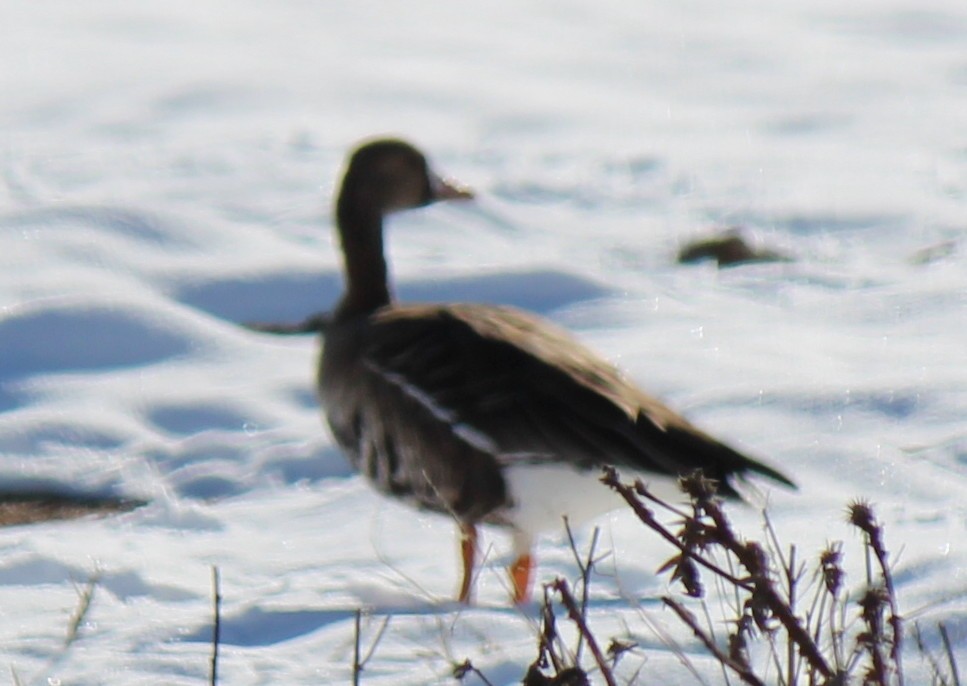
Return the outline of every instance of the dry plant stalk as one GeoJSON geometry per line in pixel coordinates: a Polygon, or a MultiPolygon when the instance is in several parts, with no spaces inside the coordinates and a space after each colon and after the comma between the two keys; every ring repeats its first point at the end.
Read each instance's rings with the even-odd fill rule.
{"type": "Polygon", "coordinates": [[[587,623],[586,616],[586,607],[582,610],[571,593],[566,580],[559,578],[550,585],[560,595],[562,602],[567,610],[569,618],[577,627],[580,635],[586,642],[608,686],[617,686],[613,672],[607,662],[596,640],[587,623]]]}
{"type": "MultiPolygon", "coordinates": [[[[715,493],[715,484],[697,474],[682,478],[681,486],[690,499],[690,506],[680,509],[655,496],[639,481],[624,485],[614,469],[606,469],[602,482],[622,496],[639,520],[677,550],[660,568],[682,584],[686,597],[704,598],[703,574],[711,574],[722,591],[732,591],[735,601],[731,616],[723,617],[731,628],[726,642],[717,640],[706,608],[705,627],[681,600],[667,596],[660,599],[690,630],[722,667],[725,682],[730,684],[729,673],[750,686],[846,686],[857,682],[865,686],[904,686],[901,658],[904,631],[883,532],[869,504],[861,501],[850,503],[848,522],[864,533],[868,560],[867,589],[852,598],[846,589],[842,543],[832,542],[820,553],[811,574],[792,545],[785,553],[766,513],[767,542],[745,541],[736,534],[715,493]],[[747,648],[764,636],[770,647],[764,665],[753,665],[747,648]],[[677,530],[673,531],[660,521],[653,507],[678,517],[677,530]]],[[[606,684],[617,684],[613,668],[621,654],[636,646],[613,640],[605,654],[587,622],[588,588],[594,563],[595,534],[585,562],[578,553],[569,528],[568,534],[583,586],[580,601],[563,578],[545,585],[537,657],[523,680],[524,686],[584,686],[591,681],[580,664],[581,647],[586,644],[606,684]],[[577,650],[569,654],[558,632],[553,600],[556,594],[578,632],[577,650]]],[[[934,686],[959,686],[960,682],[946,627],[939,625],[951,676],[924,647],[917,631],[922,653],[930,662],[934,686]]],[[[467,660],[462,674],[473,668],[467,660]]]]}
{"type": "Polygon", "coordinates": [[[878,679],[886,679],[890,668],[882,654],[882,649],[885,644],[890,644],[890,656],[896,676],[898,686],[903,686],[904,682],[901,657],[901,649],[903,637],[902,620],[898,610],[895,589],[887,552],[884,544],[882,527],[877,523],[870,504],[864,501],[855,501],[848,506],[849,522],[863,532],[866,536],[867,545],[876,558],[883,583],[882,588],[872,587],[860,602],[863,613],[863,620],[867,624],[869,636],[868,650],[871,657],[873,674],[878,679]],[[888,622],[891,630],[891,636],[887,639],[881,621],[882,615],[885,609],[889,610],[888,622]]]}
{"type": "Polygon", "coordinates": [[[218,566],[212,566],[212,575],[213,609],[212,640],[212,653],[210,661],[210,686],[216,686],[217,682],[219,651],[221,628],[220,604],[221,606],[220,577],[218,566]]]}
{"type": "Polygon", "coordinates": [[[580,599],[576,598],[567,581],[560,578],[543,586],[543,601],[541,607],[541,628],[538,634],[538,657],[530,666],[523,680],[523,686],[588,686],[590,682],[588,674],[581,666],[583,647],[587,646],[607,686],[617,686],[613,668],[622,655],[636,647],[636,644],[612,640],[606,650],[602,650],[601,644],[590,629],[587,619],[591,578],[597,560],[595,556],[600,531],[595,529],[585,557],[578,552],[576,543],[566,517],[564,523],[571,549],[580,573],[579,582],[581,586],[580,599]],[[557,629],[554,599],[555,594],[566,611],[568,618],[577,629],[577,644],[574,651],[568,651],[557,629]],[[551,670],[551,675],[545,675],[544,670],[551,670]]]}
{"type": "Polygon", "coordinates": [[[751,686],[765,686],[765,682],[760,679],[752,670],[746,659],[730,648],[729,654],[724,652],[700,625],[694,616],[680,602],[668,597],[663,597],[663,603],[674,611],[677,616],[688,626],[711,654],[722,664],[734,672],[743,681],[751,686]]]}
{"type": "Polygon", "coordinates": [[[461,680],[471,673],[476,676],[487,686],[494,686],[491,681],[488,680],[484,674],[473,665],[469,658],[464,660],[464,662],[454,666],[452,674],[457,680],[461,680]]]}
{"type": "Polygon", "coordinates": [[[354,686],[358,686],[361,675],[366,665],[372,657],[382,638],[390,622],[392,615],[385,615],[377,632],[369,647],[364,655],[361,654],[361,631],[362,609],[356,608],[354,615],[354,646],[352,670],[352,682],[354,686]]]}
{"type": "Polygon", "coordinates": [[[686,596],[704,597],[703,573],[711,573],[740,597],[726,649],[722,649],[681,602],[668,596],[662,599],[694,633],[721,665],[747,684],[774,683],[790,686],[797,684],[836,686],[849,683],[855,675],[869,686],[904,686],[902,662],[903,625],[881,525],[877,523],[869,504],[858,500],[849,506],[849,523],[865,533],[867,547],[876,563],[876,579],[854,604],[858,609],[859,627],[848,621],[848,600],[845,593],[841,545],[832,544],[820,555],[813,581],[806,581],[805,567],[797,563],[795,546],[785,556],[767,517],[768,544],[742,540],[733,529],[715,493],[715,484],[696,473],[680,479],[682,488],[690,498],[690,510],[678,509],[652,494],[640,480],[631,485],[622,483],[614,469],[606,469],[601,481],[622,496],[643,524],[678,549],[659,571],[671,571],[672,579],[681,582],[686,596]],[[764,635],[770,642],[770,663],[776,674],[768,679],[749,664],[746,647],[756,634],[764,635]],[[659,520],[652,506],[679,517],[678,531],[672,531],[659,520]]]}
{"type": "Polygon", "coordinates": [[[85,620],[91,606],[96,588],[100,578],[100,572],[95,572],[90,578],[82,591],[79,592],[79,597],[78,606],[73,614],[69,623],[64,645],[65,649],[71,646],[78,637],[81,626],[85,620]]]}
{"type": "MultiPolygon", "coordinates": [[[[682,487],[691,499],[692,513],[685,513],[655,496],[639,480],[632,486],[621,483],[615,470],[607,469],[602,481],[625,499],[642,522],[676,547],[680,552],[663,565],[662,570],[673,569],[672,579],[682,581],[687,596],[702,597],[705,593],[700,577],[699,566],[747,594],[743,610],[743,617],[747,611],[756,629],[768,635],[772,633],[776,621],[780,624],[799,655],[808,662],[811,670],[824,680],[832,679],[834,672],[819,646],[781,592],[775,580],[779,576],[768,551],[758,543],[742,541],[735,533],[715,495],[714,483],[698,475],[682,478],[682,487]],[[678,534],[669,531],[644,501],[650,502],[681,517],[683,524],[678,534]],[[712,561],[710,551],[716,548],[732,555],[746,575],[740,578],[712,561]]],[[[739,663],[731,659],[723,664],[741,677],[744,670],[735,670],[739,663]]]]}

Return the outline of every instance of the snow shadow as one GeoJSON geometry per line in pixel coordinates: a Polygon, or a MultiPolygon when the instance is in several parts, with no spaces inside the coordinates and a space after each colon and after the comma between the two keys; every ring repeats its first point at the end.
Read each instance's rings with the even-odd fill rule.
{"type": "Polygon", "coordinates": [[[0,322],[0,411],[19,405],[18,392],[12,388],[18,381],[37,375],[77,372],[90,372],[148,365],[188,353],[192,348],[191,339],[165,326],[161,320],[151,321],[144,313],[123,308],[93,305],[84,307],[70,304],[59,303],[42,309],[13,314],[0,322]]]}
{"type": "MultiPolygon", "coordinates": [[[[300,320],[310,314],[333,306],[343,289],[341,276],[331,271],[322,274],[278,272],[256,276],[244,275],[224,279],[186,284],[177,288],[174,297],[183,303],[233,323],[288,320],[300,320]]],[[[613,290],[592,280],[566,272],[552,269],[538,269],[526,271],[478,274],[401,281],[397,287],[397,293],[403,302],[468,302],[511,305],[544,314],[579,302],[601,298],[612,294],[613,290]]]]}
{"type": "Polygon", "coordinates": [[[146,410],[146,418],[158,428],[170,434],[182,436],[189,436],[205,431],[215,430],[234,431],[244,427],[249,419],[246,415],[230,407],[200,403],[187,403],[183,404],[157,405],[146,410]]]}
{"type": "MultiPolygon", "coordinates": [[[[220,618],[220,643],[228,645],[247,647],[274,645],[295,638],[312,633],[330,624],[350,620],[354,615],[354,611],[340,610],[305,610],[267,611],[254,606],[237,615],[220,618]]],[[[180,639],[187,642],[211,643],[212,638],[212,627],[203,626],[180,639]]]]}
{"type": "Polygon", "coordinates": [[[38,373],[77,371],[92,371],[149,364],[190,352],[191,341],[156,322],[145,319],[142,313],[97,306],[86,308],[58,306],[0,320],[0,347],[4,352],[0,365],[0,380],[22,377],[38,373]]]}

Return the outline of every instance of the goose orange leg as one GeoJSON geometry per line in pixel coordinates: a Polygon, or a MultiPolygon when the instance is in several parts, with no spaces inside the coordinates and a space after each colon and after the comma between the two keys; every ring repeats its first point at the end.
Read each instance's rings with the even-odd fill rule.
{"type": "Polygon", "coordinates": [[[460,523],[461,542],[461,552],[463,575],[458,598],[461,603],[469,604],[475,567],[478,538],[476,527],[472,524],[466,524],[460,523]]]}
{"type": "Polygon", "coordinates": [[[534,567],[535,566],[533,556],[528,552],[518,557],[508,570],[513,591],[513,597],[514,603],[519,605],[526,603],[530,600],[531,584],[534,567]]]}

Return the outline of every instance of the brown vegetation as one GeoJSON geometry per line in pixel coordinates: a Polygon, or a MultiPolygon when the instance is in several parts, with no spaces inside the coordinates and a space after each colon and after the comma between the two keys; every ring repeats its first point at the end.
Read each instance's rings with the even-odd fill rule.
{"type": "Polygon", "coordinates": [[[110,497],[96,497],[65,493],[47,492],[0,492],[0,526],[13,526],[60,520],[70,520],[88,516],[103,516],[131,511],[144,505],[144,501],[110,497]]]}

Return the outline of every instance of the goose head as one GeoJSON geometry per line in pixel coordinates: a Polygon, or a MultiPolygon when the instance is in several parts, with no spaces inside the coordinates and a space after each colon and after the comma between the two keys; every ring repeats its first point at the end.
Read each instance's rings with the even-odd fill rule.
{"type": "Polygon", "coordinates": [[[391,301],[383,244],[383,217],[392,212],[424,206],[440,200],[467,199],[474,197],[469,190],[445,179],[432,171],[425,156],[411,144],[397,139],[379,139],[361,145],[350,156],[336,202],[336,222],[345,259],[346,275],[346,292],[336,312],[337,319],[369,313],[391,301]]]}
{"type": "Polygon", "coordinates": [[[337,217],[341,226],[343,218],[350,220],[358,218],[360,214],[382,216],[395,211],[421,207],[440,200],[473,198],[469,190],[443,178],[432,171],[424,154],[407,142],[396,139],[379,139],[361,145],[351,154],[337,199],[337,217]]]}

